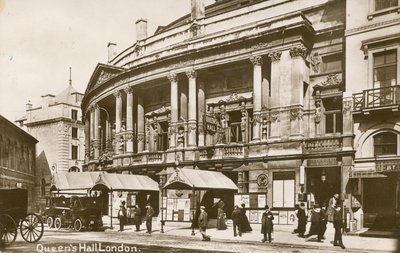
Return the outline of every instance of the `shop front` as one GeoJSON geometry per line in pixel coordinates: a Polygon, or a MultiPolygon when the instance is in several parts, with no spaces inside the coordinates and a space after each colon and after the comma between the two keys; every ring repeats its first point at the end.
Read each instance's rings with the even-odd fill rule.
{"type": "Polygon", "coordinates": [[[209,219],[216,219],[216,210],[222,201],[227,208],[223,208],[228,215],[233,205],[234,194],[238,189],[234,182],[224,174],[220,172],[195,169],[178,168],[173,169],[161,176],[169,177],[163,185],[161,208],[163,221],[185,221],[189,222],[193,220],[200,206],[205,206],[206,210],[209,215],[209,219]]]}

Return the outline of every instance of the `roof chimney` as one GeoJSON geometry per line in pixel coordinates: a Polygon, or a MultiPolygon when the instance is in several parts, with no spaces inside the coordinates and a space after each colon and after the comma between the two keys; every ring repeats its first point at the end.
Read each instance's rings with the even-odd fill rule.
{"type": "Polygon", "coordinates": [[[28,100],[28,103],[26,105],[26,110],[28,110],[32,109],[32,104],[30,100],[28,100]]]}
{"type": "Polygon", "coordinates": [[[191,20],[196,20],[201,19],[205,17],[205,7],[204,0],[191,0],[191,20]]]}
{"type": "Polygon", "coordinates": [[[141,18],[137,20],[135,24],[136,24],[136,39],[137,41],[141,41],[147,38],[147,20],[142,18],[141,18]]]}
{"type": "Polygon", "coordinates": [[[107,46],[108,48],[108,61],[109,63],[114,59],[117,54],[117,47],[116,49],[117,45],[118,44],[111,42],[109,42],[107,46]]]}

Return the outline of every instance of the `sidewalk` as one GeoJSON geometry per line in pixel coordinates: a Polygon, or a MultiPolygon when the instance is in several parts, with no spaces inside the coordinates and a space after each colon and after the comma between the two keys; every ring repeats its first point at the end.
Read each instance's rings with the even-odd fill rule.
{"type": "MultiPolygon", "coordinates": [[[[272,244],[278,246],[295,246],[299,247],[337,250],[341,248],[333,246],[334,230],[332,224],[328,224],[325,236],[326,239],[321,242],[316,242],[316,236],[313,236],[306,241],[306,239],[297,237],[297,235],[291,233],[293,227],[289,225],[274,225],[274,232],[272,235],[273,239],[272,244]]],[[[347,251],[390,252],[397,252],[398,240],[389,238],[385,238],[363,237],[351,235],[352,236],[343,235],[343,241],[347,251]]],[[[233,234],[232,226],[228,221],[228,230],[218,230],[214,228],[207,229],[207,234],[211,236],[212,241],[216,241],[232,243],[249,244],[254,244],[256,243],[262,245],[261,241],[262,237],[260,224],[252,224],[253,231],[249,233],[244,233],[241,238],[240,236],[234,237],[233,234]]],[[[188,223],[181,223],[167,222],[164,227],[164,235],[178,237],[188,237],[202,239],[197,228],[195,231],[195,236],[191,236],[192,230],[190,228],[188,223]]],[[[145,224],[141,224],[141,232],[135,232],[135,226],[131,225],[125,226],[126,230],[123,232],[130,233],[145,233],[145,224]]],[[[160,224],[153,221],[153,234],[160,234],[160,224]]],[[[117,231],[120,227],[115,223],[113,230],[117,231]]],[[[308,230],[310,224],[307,224],[307,232],[308,230]]]]}

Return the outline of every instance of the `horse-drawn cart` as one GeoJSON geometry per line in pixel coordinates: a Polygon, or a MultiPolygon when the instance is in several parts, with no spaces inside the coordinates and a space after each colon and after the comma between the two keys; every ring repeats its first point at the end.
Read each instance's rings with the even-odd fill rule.
{"type": "Polygon", "coordinates": [[[31,213],[27,213],[28,197],[28,193],[26,189],[0,189],[0,246],[2,247],[10,245],[16,240],[17,234],[17,229],[19,226],[20,233],[23,239],[27,242],[32,243],[40,240],[44,231],[44,226],[41,218],[37,214],[31,213]]]}

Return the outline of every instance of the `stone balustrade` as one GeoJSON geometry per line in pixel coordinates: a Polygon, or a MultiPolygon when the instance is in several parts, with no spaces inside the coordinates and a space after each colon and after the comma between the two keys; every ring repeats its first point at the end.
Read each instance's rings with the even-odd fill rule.
{"type": "Polygon", "coordinates": [[[342,137],[324,137],[326,138],[321,138],[305,140],[304,145],[304,151],[307,152],[317,152],[324,151],[337,150],[342,148],[342,137]]]}

